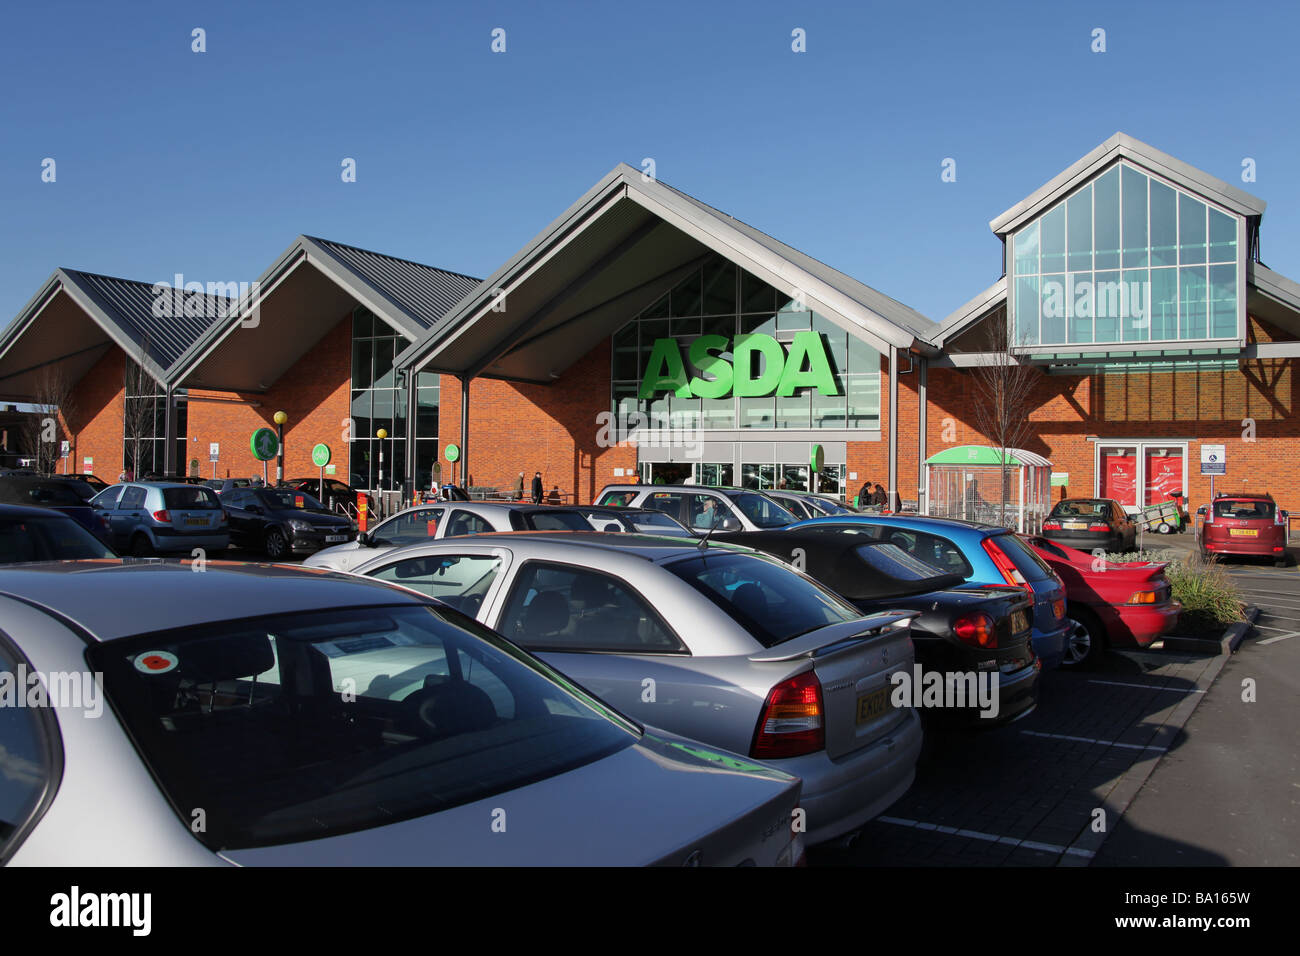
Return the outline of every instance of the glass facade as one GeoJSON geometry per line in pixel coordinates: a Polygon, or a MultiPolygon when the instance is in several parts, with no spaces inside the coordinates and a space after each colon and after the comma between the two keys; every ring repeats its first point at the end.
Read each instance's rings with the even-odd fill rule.
{"type": "MultiPolygon", "coordinates": [[[[166,476],[165,454],[166,432],[166,394],[164,389],[135,362],[127,357],[126,362],[123,416],[123,460],[125,473],[136,481],[149,475],[166,476]]],[[[184,475],[188,466],[186,438],[187,430],[187,403],[182,395],[177,397],[177,428],[175,438],[175,464],[173,475],[184,475]]],[[[109,481],[115,480],[117,475],[102,476],[109,481]]]]}
{"type": "Polygon", "coordinates": [[[1014,343],[1018,346],[1058,346],[1237,339],[1242,301],[1238,283],[1238,218],[1121,162],[1087,183],[1010,237],[1011,280],[1009,284],[1014,343]]]}
{"type": "MultiPolygon", "coordinates": [[[[612,382],[614,411],[620,422],[629,422],[634,412],[648,417],[651,428],[715,430],[878,429],[881,386],[881,353],[817,313],[811,311],[716,255],[613,335],[612,382]],[[822,341],[838,394],[832,396],[813,386],[796,387],[790,396],[780,396],[777,388],[762,396],[679,396],[671,390],[657,391],[647,399],[637,397],[657,340],[672,338],[689,357],[692,343],[708,334],[726,339],[725,349],[713,348],[701,361],[721,360],[734,365],[733,338],[739,334],[760,333],[774,338],[788,349],[799,332],[814,332],[822,341]]],[[[716,382],[716,372],[705,374],[688,358],[683,359],[686,375],[716,382]]],[[[756,374],[761,377],[768,361],[760,357],[756,374]]]]}
{"type": "MultiPolygon", "coordinates": [[[[409,344],[406,339],[364,307],[356,307],[352,320],[352,349],[350,477],[337,476],[355,487],[371,490],[401,490],[406,480],[406,444],[408,440],[407,391],[393,366],[394,358],[409,344]],[[376,436],[381,428],[388,434],[382,440],[376,436]]],[[[429,486],[431,469],[436,456],[438,391],[436,375],[422,375],[417,393],[419,437],[416,448],[417,478],[425,489],[429,486]]]]}

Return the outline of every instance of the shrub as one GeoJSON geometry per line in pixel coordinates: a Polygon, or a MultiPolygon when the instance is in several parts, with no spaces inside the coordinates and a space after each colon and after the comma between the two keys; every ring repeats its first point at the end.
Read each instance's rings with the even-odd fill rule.
{"type": "Polygon", "coordinates": [[[1183,604],[1177,631],[1194,636],[1203,634],[1217,636],[1230,624],[1243,620],[1243,606],[1237,587],[1218,560],[1212,556],[1204,556],[1194,549],[1189,555],[1169,566],[1165,572],[1172,585],[1173,598],[1183,604]]]}

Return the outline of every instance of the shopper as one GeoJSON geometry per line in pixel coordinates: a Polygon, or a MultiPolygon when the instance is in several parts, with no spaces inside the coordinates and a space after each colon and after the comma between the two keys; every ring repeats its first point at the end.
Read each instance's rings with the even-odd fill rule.
{"type": "Polygon", "coordinates": [[[854,504],[859,507],[864,507],[869,504],[872,494],[872,486],[869,480],[864,483],[859,491],[854,504]]]}
{"type": "Polygon", "coordinates": [[[870,505],[878,507],[884,507],[887,503],[887,498],[883,486],[877,483],[870,500],[870,505]]]}
{"type": "Polygon", "coordinates": [[[520,502],[523,500],[525,483],[524,473],[521,471],[518,476],[517,480],[514,487],[514,500],[520,502]]]}
{"type": "Polygon", "coordinates": [[[535,474],[531,484],[531,499],[534,504],[541,504],[543,499],[544,488],[540,470],[535,474]]]}

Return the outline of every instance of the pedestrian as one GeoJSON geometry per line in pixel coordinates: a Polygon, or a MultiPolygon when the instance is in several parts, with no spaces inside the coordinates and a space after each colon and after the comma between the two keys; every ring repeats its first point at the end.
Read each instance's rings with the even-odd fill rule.
{"type": "Polygon", "coordinates": [[[441,491],[440,484],[436,477],[432,479],[430,491],[430,500],[438,500],[441,496],[441,491]]]}
{"type": "Polygon", "coordinates": [[[553,486],[552,490],[547,497],[547,504],[557,505],[561,504],[561,494],[557,485],[553,486]]]}
{"type": "Polygon", "coordinates": [[[524,488],[525,484],[524,473],[521,471],[518,476],[514,489],[514,501],[522,501],[524,496],[524,488]]]}
{"type": "Polygon", "coordinates": [[[877,483],[874,491],[871,497],[871,505],[882,507],[887,504],[887,497],[882,485],[877,483]]]}
{"type": "Polygon", "coordinates": [[[868,479],[861,487],[855,500],[856,507],[864,507],[869,504],[872,493],[872,485],[868,479]]]}
{"type": "Polygon", "coordinates": [[[543,499],[543,491],[544,487],[540,471],[536,471],[531,484],[531,499],[534,504],[541,504],[543,499]]]}

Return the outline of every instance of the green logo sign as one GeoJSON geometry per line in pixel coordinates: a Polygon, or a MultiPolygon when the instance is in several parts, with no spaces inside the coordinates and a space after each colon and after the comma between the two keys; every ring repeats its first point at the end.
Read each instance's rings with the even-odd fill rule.
{"type": "Polygon", "coordinates": [[[329,446],[324,443],[318,443],[313,447],[311,455],[313,464],[320,468],[322,468],[330,462],[331,456],[331,451],[329,446]]]}
{"type": "Polygon", "coordinates": [[[738,335],[731,344],[723,335],[705,334],[693,340],[687,350],[687,361],[702,374],[688,378],[678,341],[670,338],[656,339],[637,396],[643,400],[668,390],[678,397],[723,398],[733,394],[738,397],[792,396],[797,388],[814,387],[827,396],[840,396],[822,335],[810,330],[796,332],[788,351],[772,336],[756,333],[738,335]],[[731,362],[723,357],[729,346],[733,356],[731,362]]]}
{"type": "Polygon", "coordinates": [[[445,457],[448,462],[451,463],[458,461],[460,454],[460,450],[456,444],[447,444],[445,451],[445,457]]]}
{"type": "Polygon", "coordinates": [[[260,461],[266,461],[276,457],[279,447],[278,439],[275,430],[263,427],[253,432],[250,441],[250,446],[253,456],[260,461]]]}

